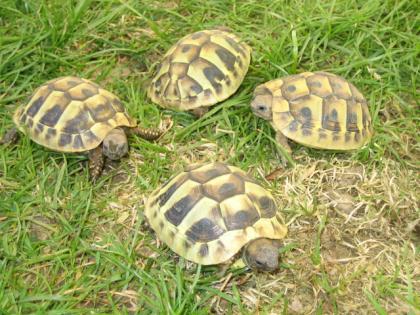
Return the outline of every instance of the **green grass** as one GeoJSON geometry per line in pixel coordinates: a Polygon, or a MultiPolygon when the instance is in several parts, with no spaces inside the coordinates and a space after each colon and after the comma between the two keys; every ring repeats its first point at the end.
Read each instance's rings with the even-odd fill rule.
{"type": "Polygon", "coordinates": [[[138,312],[142,314],[206,314],[210,311],[226,313],[282,312],[324,313],[369,312],[383,314],[401,311],[412,314],[419,310],[418,237],[418,225],[406,230],[418,218],[419,116],[419,4],[412,0],[332,1],[220,1],[161,1],[107,0],[103,1],[3,0],[0,5],[0,133],[11,127],[14,108],[24,103],[35,88],[47,80],[64,75],[75,75],[91,79],[120,96],[132,116],[145,126],[156,126],[164,116],[171,116],[175,125],[158,143],[152,143],[135,138],[130,140],[131,155],[118,164],[113,164],[97,184],[89,183],[85,156],[51,152],[24,138],[19,145],[0,149],[0,314],[86,314],[138,312]],[[234,270],[231,278],[221,278],[214,267],[200,267],[179,258],[163,245],[157,246],[154,235],[143,226],[143,199],[156,187],[191,161],[223,160],[247,170],[272,191],[284,206],[284,214],[291,227],[283,270],[273,275],[249,274],[234,270]],[[280,158],[282,152],[268,123],[253,116],[249,108],[251,93],[257,84],[285,75],[314,70],[324,70],[346,77],[364,93],[370,105],[375,134],[370,144],[356,152],[341,154],[293,146],[292,162],[275,181],[265,181],[263,176],[282,166],[280,158]],[[252,63],[242,86],[234,96],[213,108],[208,115],[197,121],[189,114],[159,109],[146,98],[145,89],[161,56],[179,38],[193,31],[227,25],[253,48],[252,63]],[[326,205],[327,181],[332,187],[341,180],[331,175],[350,167],[364,168],[364,180],[345,187],[364,209],[354,215],[362,221],[342,223],[346,220],[326,205]],[[331,244],[322,235],[340,233],[335,242],[353,243],[354,271],[345,264],[335,266],[338,276],[327,261],[331,244]]]}

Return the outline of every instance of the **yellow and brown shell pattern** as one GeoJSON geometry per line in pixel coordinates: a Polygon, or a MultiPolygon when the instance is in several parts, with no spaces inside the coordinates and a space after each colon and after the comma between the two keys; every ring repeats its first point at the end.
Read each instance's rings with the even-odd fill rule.
{"type": "Polygon", "coordinates": [[[14,122],[19,129],[37,143],[50,149],[65,152],[80,152],[89,150],[97,147],[111,130],[119,126],[135,127],[135,123],[128,115],[118,97],[89,80],[69,76],[55,79],[40,86],[32,95],[27,105],[18,109],[14,115],[14,122]]]}
{"type": "Polygon", "coordinates": [[[170,107],[181,110],[188,110],[204,106],[209,106],[222,101],[232,95],[238,88],[242,82],[249,68],[251,48],[232,33],[220,30],[204,30],[186,36],[177,42],[165,55],[148,89],[148,95],[152,101],[164,107],[170,107]]]}
{"type": "Polygon", "coordinates": [[[339,150],[349,150],[359,148],[369,141],[373,133],[371,119],[367,103],[364,97],[355,86],[340,76],[325,72],[305,72],[298,75],[294,75],[271,81],[257,87],[254,93],[254,97],[265,93],[272,95],[272,123],[275,129],[279,131],[287,137],[299,143],[316,148],[339,150]]]}
{"type": "Polygon", "coordinates": [[[227,261],[240,251],[242,247],[252,240],[259,238],[280,239],[285,237],[287,229],[271,194],[239,168],[222,163],[217,162],[208,164],[193,166],[176,176],[158,189],[148,198],[145,209],[145,215],[150,225],[156,233],[158,238],[167,244],[174,252],[193,262],[205,265],[218,264],[227,261]]]}

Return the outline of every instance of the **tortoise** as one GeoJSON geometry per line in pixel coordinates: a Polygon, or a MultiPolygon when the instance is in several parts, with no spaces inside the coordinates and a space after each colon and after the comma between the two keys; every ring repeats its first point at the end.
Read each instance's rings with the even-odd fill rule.
{"type": "Polygon", "coordinates": [[[19,107],[14,114],[13,119],[16,126],[8,131],[0,141],[3,144],[16,142],[18,138],[18,130],[27,135],[35,142],[52,150],[63,152],[87,152],[89,156],[89,167],[91,179],[96,180],[101,174],[104,163],[104,156],[112,160],[118,160],[128,152],[128,146],[126,134],[130,133],[138,135],[146,139],[152,140],[157,138],[162,134],[161,130],[137,127],[135,122],[127,113],[118,97],[89,80],[72,76],[64,76],[47,82],[36,89],[26,106],[19,107]]]}
{"type": "Polygon", "coordinates": [[[313,148],[335,150],[339,151],[356,149],[361,147],[369,141],[372,135],[372,124],[367,103],[364,97],[355,86],[343,78],[334,74],[326,72],[305,72],[296,75],[292,75],[269,81],[256,87],[251,104],[251,109],[255,115],[271,122],[277,134],[276,139],[290,153],[290,148],[287,142],[287,137],[299,143],[313,148]]]}
{"type": "Polygon", "coordinates": [[[145,217],[147,222],[156,233],[158,238],[169,246],[174,252],[190,261],[204,265],[211,265],[220,264],[228,266],[230,262],[241,256],[243,262],[252,269],[264,271],[272,271],[278,268],[280,241],[287,233],[287,229],[281,216],[273,196],[252,178],[239,168],[220,162],[209,163],[190,166],[153,192],[145,203],[145,217]]]}
{"type": "Polygon", "coordinates": [[[224,29],[204,30],[185,36],[172,46],[164,56],[148,89],[148,95],[151,100],[163,107],[184,111],[190,111],[197,116],[201,116],[208,111],[208,107],[224,100],[231,96],[239,87],[247,73],[250,62],[251,48],[232,33],[224,29]]]}

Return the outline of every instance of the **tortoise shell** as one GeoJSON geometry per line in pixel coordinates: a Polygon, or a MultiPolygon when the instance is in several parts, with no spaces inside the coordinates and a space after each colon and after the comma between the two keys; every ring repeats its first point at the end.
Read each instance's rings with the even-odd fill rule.
{"type": "Polygon", "coordinates": [[[242,82],[249,67],[251,48],[232,33],[220,30],[204,30],[186,36],[177,42],[165,55],[148,89],[148,95],[152,101],[162,106],[182,110],[188,110],[204,106],[209,106],[225,100],[235,92],[242,82]]]}
{"type": "Polygon", "coordinates": [[[272,100],[271,108],[272,112],[272,124],[275,129],[290,139],[307,146],[316,148],[338,150],[349,150],[361,147],[370,140],[372,133],[372,124],[367,103],[364,97],[355,86],[343,78],[327,72],[305,72],[297,75],[293,75],[267,82],[257,87],[254,93],[254,101],[260,96],[269,95],[272,100]]]}
{"type": "Polygon", "coordinates": [[[276,203],[272,195],[244,172],[238,168],[222,163],[211,163],[192,167],[179,174],[151,194],[146,203],[145,212],[146,219],[159,238],[169,246],[174,252],[193,262],[205,265],[224,263],[234,256],[247,243],[258,238],[281,239],[286,235],[287,229],[281,216],[278,212],[276,203]]]}
{"type": "Polygon", "coordinates": [[[14,115],[14,121],[19,130],[26,134],[35,142],[50,149],[63,152],[80,152],[90,150],[98,146],[111,130],[119,126],[135,127],[135,123],[128,115],[118,97],[110,92],[103,89],[96,84],[88,80],[70,76],[53,79],[42,85],[34,92],[26,106],[18,108],[14,115]]]}

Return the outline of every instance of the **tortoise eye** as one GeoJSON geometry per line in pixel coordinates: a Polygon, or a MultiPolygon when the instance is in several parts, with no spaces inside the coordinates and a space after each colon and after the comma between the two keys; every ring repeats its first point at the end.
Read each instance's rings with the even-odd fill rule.
{"type": "Polygon", "coordinates": [[[266,109],[267,108],[263,105],[258,105],[257,107],[259,111],[265,111],[266,109]]]}

